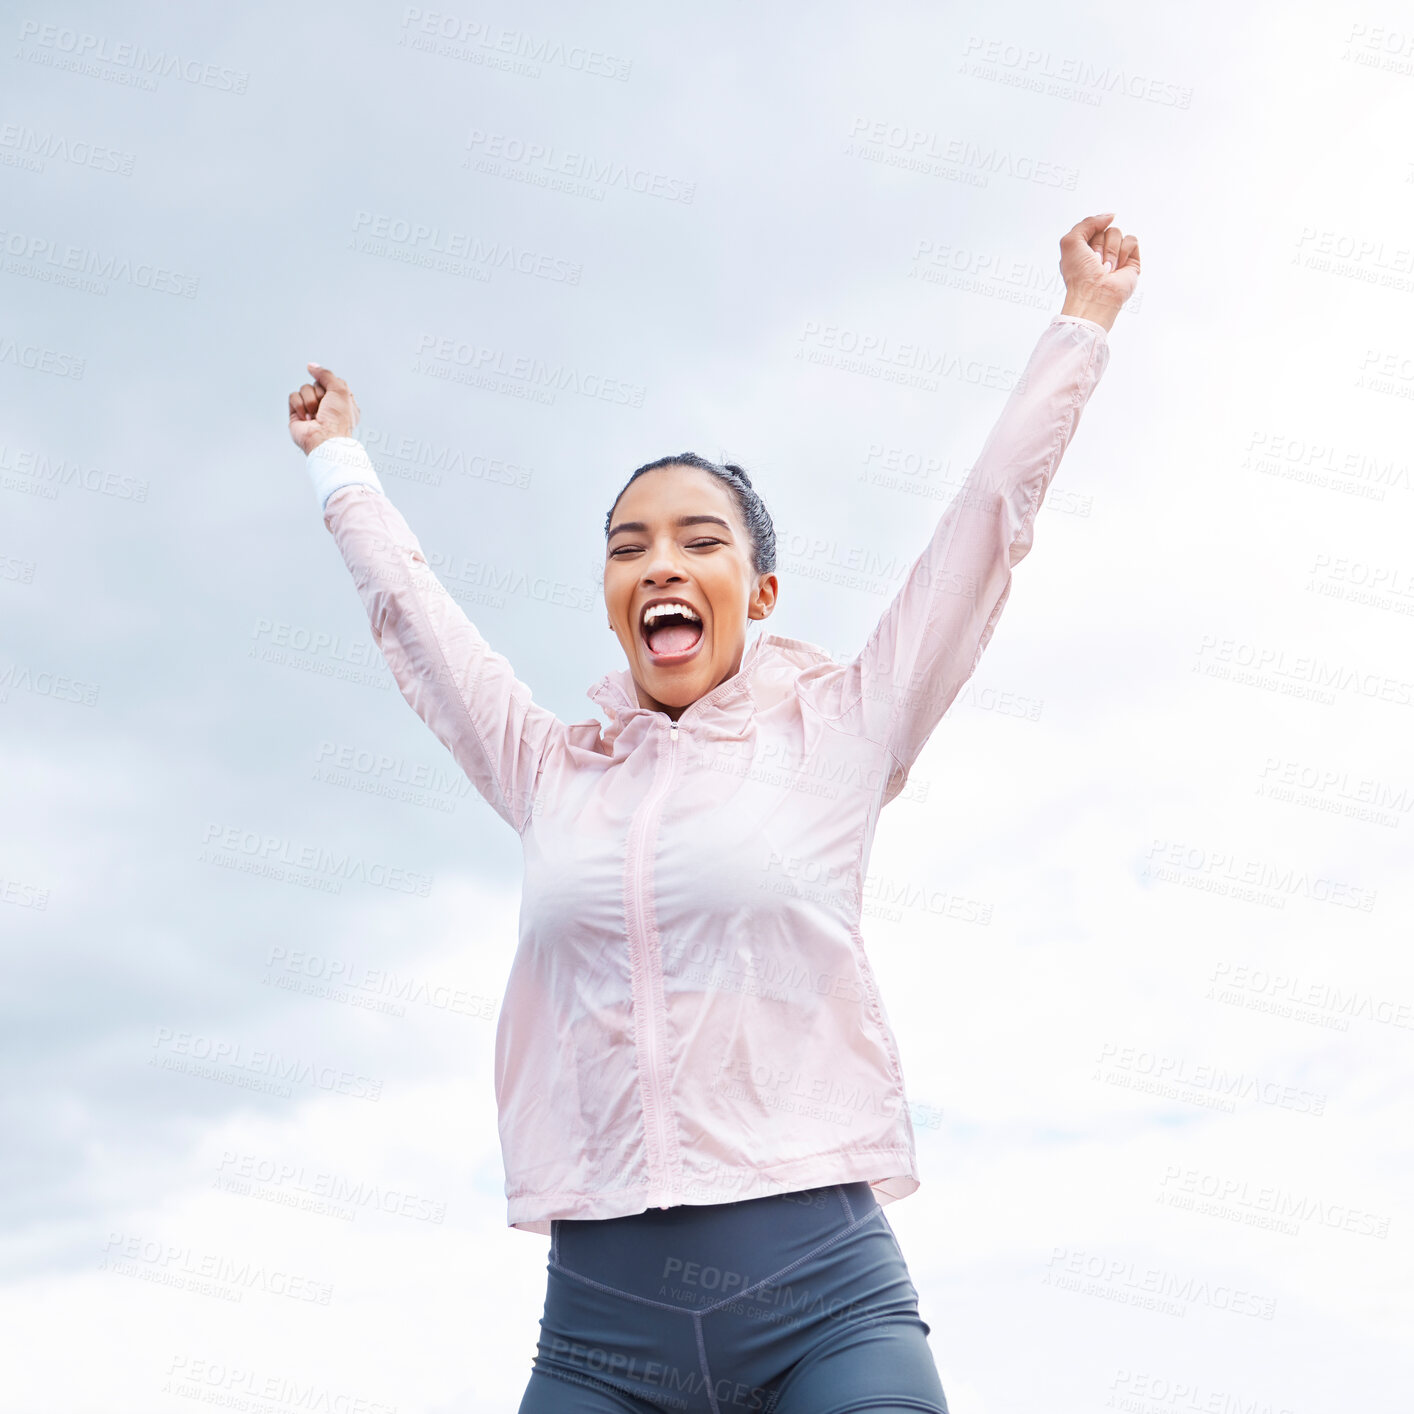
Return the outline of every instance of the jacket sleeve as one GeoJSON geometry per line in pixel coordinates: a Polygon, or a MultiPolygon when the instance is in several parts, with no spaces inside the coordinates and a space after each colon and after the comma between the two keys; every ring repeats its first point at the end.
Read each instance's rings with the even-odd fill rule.
{"type": "Polygon", "coordinates": [[[856,731],[887,748],[896,766],[885,793],[885,803],[897,795],[929,736],[977,666],[1010,593],[1012,568],[1031,550],[1034,519],[1084,407],[1109,361],[1109,345],[1103,325],[1077,316],[1056,315],[1043,333],[969,474],[860,653],[828,688],[836,712],[856,731]]]}
{"type": "Polygon", "coordinates": [[[331,438],[309,453],[309,469],[324,521],[346,563],[369,617],[373,636],[405,699],[446,747],[480,793],[501,817],[522,833],[531,817],[537,779],[548,749],[565,731],[557,716],[534,702],[528,687],[517,679],[507,659],[493,651],[428,565],[416,536],[383,490],[362,445],[352,438],[331,438]]]}

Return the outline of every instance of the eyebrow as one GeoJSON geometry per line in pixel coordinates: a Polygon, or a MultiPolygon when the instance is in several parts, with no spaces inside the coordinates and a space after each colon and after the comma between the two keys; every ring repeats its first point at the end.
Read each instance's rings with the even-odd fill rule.
{"type": "MultiPolygon", "coordinates": [[[[730,531],[731,527],[726,520],[718,516],[707,514],[679,516],[674,523],[677,527],[684,527],[695,524],[706,523],[715,523],[730,531]]],[[[645,522],[621,522],[609,531],[608,539],[621,532],[646,532],[649,528],[645,522]]]]}

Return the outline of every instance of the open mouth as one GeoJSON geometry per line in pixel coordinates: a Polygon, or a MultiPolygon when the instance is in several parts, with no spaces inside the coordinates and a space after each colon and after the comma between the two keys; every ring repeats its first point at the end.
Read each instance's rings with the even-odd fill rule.
{"type": "Polygon", "coordinates": [[[691,606],[681,602],[665,602],[649,605],[641,621],[641,633],[653,661],[668,664],[685,661],[701,647],[704,634],[704,625],[701,618],[691,606]]]}

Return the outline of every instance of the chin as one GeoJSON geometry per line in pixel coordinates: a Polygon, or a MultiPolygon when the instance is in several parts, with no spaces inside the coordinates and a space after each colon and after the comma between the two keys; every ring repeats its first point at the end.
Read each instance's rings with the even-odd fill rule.
{"type": "Polygon", "coordinates": [[[660,669],[646,674],[646,683],[652,690],[653,696],[665,705],[676,706],[688,706],[709,690],[709,679],[699,673],[690,676],[674,674],[667,670],[660,669]]]}
{"type": "Polygon", "coordinates": [[[685,708],[710,691],[713,683],[710,673],[704,665],[694,664],[690,668],[677,670],[656,665],[645,666],[640,680],[651,696],[665,707],[685,708]]]}

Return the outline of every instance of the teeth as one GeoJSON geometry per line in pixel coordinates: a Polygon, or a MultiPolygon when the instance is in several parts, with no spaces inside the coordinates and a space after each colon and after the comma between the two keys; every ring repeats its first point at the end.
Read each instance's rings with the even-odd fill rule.
{"type": "Polygon", "coordinates": [[[677,614],[684,615],[697,622],[701,622],[700,616],[687,604],[676,601],[670,601],[652,605],[646,610],[643,616],[643,626],[647,626],[656,618],[666,614],[677,614]]]}

